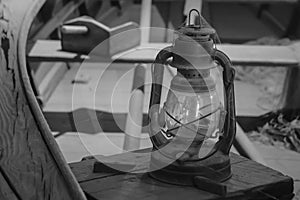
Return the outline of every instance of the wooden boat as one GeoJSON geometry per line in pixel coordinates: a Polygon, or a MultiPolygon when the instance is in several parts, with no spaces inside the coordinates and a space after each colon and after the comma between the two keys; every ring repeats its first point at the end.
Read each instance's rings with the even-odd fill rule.
{"type": "MultiPolygon", "coordinates": [[[[57,1],[34,0],[12,1],[0,1],[1,23],[1,64],[0,68],[1,82],[0,92],[1,96],[0,107],[0,128],[1,132],[0,137],[0,173],[0,199],[84,199],[86,198],[82,190],[62,155],[52,135],[51,131],[38,103],[39,96],[39,92],[34,90],[34,81],[28,72],[28,62],[32,59],[38,58],[48,62],[48,54],[41,56],[32,51],[27,58],[26,51],[26,47],[30,47],[31,43],[27,43],[30,27],[42,6],[49,6],[54,8],[57,1]]],[[[84,1],[80,0],[78,1],[70,1],[62,7],[62,9],[41,28],[37,28],[38,32],[32,36],[41,39],[47,38],[59,24],[63,20],[70,14],[81,6],[84,1]]],[[[249,47],[245,47],[245,52],[252,53],[255,61],[266,65],[281,64],[288,66],[298,66],[299,60],[293,56],[285,57],[285,55],[289,55],[294,51],[292,47],[286,47],[278,49],[280,57],[268,54],[263,59],[249,47]]],[[[232,56],[237,63],[253,63],[253,60],[246,59],[243,55],[239,55],[235,58],[237,46],[222,46],[228,53],[232,52],[232,56]]],[[[59,64],[55,63],[54,68],[58,69],[56,75],[68,70],[65,63],[59,64]]],[[[59,62],[53,54],[57,53],[56,45],[53,50],[48,45],[51,55],[52,61],[59,62]]],[[[66,53],[63,60],[74,60],[77,56],[71,53],[66,53]]],[[[256,47],[264,51],[268,48],[273,47],[256,47]]],[[[47,9],[42,12],[47,19],[47,9]]],[[[113,8],[108,11],[114,13],[116,8],[113,8]]],[[[47,90],[54,90],[48,88],[43,95],[47,96],[47,90]]],[[[149,63],[153,58],[146,58],[149,63]]],[[[48,63],[41,63],[45,67],[48,63]]],[[[39,27],[37,22],[35,27],[39,27]]],[[[39,73],[48,73],[39,71],[39,73]]],[[[41,98],[41,102],[45,99],[41,98]]]]}

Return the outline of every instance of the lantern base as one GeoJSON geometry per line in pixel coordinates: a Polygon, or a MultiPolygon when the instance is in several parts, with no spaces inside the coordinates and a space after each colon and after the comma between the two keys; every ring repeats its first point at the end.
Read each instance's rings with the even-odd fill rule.
{"type": "MultiPolygon", "coordinates": [[[[219,151],[212,156],[204,160],[191,162],[187,162],[181,163],[176,161],[169,165],[161,169],[153,171],[149,173],[151,177],[160,181],[171,184],[190,186],[194,185],[194,177],[198,176],[206,178],[216,182],[222,182],[230,178],[232,174],[231,173],[230,160],[229,156],[219,151]]],[[[158,155],[151,157],[150,169],[156,169],[161,166],[165,164],[161,162],[167,161],[162,159],[158,159],[158,155]]]]}

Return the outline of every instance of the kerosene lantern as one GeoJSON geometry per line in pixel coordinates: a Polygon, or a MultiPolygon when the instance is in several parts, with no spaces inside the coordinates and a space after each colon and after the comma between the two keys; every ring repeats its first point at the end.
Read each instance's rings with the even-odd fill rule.
{"type": "Polygon", "coordinates": [[[180,185],[194,185],[196,177],[214,181],[218,183],[226,180],[231,177],[231,172],[229,152],[235,136],[235,113],[234,90],[233,80],[234,78],[234,70],[228,57],[222,52],[216,49],[216,33],[203,18],[197,10],[194,9],[189,12],[189,19],[193,11],[197,12],[200,20],[200,24],[190,24],[190,19],[186,25],[180,28],[172,46],[165,48],[159,52],[152,67],[152,83],[150,104],[149,109],[150,125],[149,132],[153,148],[151,156],[150,168],[151,168],[150,176],[160,181],[180,185]],[[163,104],[162,102],[162,90],[164,70],[168,65],[177,69],[177,73],[173,78],[170,84],[166,100],[163,104]]]}

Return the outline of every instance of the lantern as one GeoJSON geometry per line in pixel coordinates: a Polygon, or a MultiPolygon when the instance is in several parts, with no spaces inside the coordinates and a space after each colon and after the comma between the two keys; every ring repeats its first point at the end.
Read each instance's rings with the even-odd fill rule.
{"type": "Polygon", "coordinates": [[[214,181],[221,182],[226,180],[231,177],[231,170],[230,165],[229,152],[235,136],[235,114],[234,91],[233,78],[234,80],[234,72],[229,59],[225,54],[216,48],[216,35],[215,30],[208,25],[197,10],[194,9],[189,12],[189,19],[192,12],[196,11],[199,16],[200,23],[191,25],[189,22],[178,30],[177,38],[174,41],[172,46],[165,48],[159,52],[152,66],[152,84],[149,108],[150,125],[149,132],[153,148],[151,156],[150,168],[151,168],[150,176],[161,181],[174,184],[185,185],[193,185],[196,177],[202,177],[214,181]],[[171,81],[165,102],[162,101],[162,90],[164,71],[169,66],[176,68],[177,73],[171,81]]]}

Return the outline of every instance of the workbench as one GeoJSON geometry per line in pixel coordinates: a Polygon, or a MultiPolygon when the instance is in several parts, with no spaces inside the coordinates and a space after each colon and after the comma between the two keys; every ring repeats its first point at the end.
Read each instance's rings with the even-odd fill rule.
{"type": "Polygon", "coordinates": [[[148,167],[150,159],[150,154],[151,148],[133,153],[128,152],[121,154],[105,157],[101,156],[89,157],[84,159],[80,162],[70,164],[71,169],[88,199],[98,200],[99,199],[122,199],[126,200],[137,199],[143,199],[156,200],[161,199],[165,200],[184,199],[248,199],[292,199],[293,195],[293,179],[270,168],[233,153],[230,154],[232,171],[233,175],[232,178],[224,182],[227,187],[227,196],[221,196],[200,190],[195,187],[171,185],[157,181],[152,178],[145,172],[148,167]],[[122,165],[122,163],[139,163],[128,173],[124,173],[116,171],[106,171],[107,166],[102,169],[106,172],[97,173],[93,173],[93,167],[96,160],[105,160],[105,162],[114,163],[118,165],[122,165]]]}

